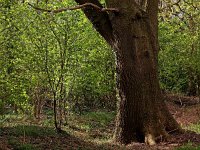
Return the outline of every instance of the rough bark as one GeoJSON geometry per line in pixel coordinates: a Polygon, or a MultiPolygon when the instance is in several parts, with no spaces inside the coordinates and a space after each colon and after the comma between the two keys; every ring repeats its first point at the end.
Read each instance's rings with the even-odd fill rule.
{"type": "MultiPolygon", "coordinates": [[[[168,137],[167,131],[179,131],[180,127],[169,112],[164,102],[159,85],[157,69],[158,42],[157,33],[158,27],[157,18],[158,0],[148,1],[147,2],[146,10],[141,7],[140,2],[142,1],[126,0],[107,0],[106,3],[107,7],[112,8],[117,8],[121,11],[117,14],[112,12],[104,13],[105,17],[101,18],[98,22],[105,22],[110,27],[105,29],[103,26],[97,26],[95,21],[94,23],[90,17],[92,11],[97,15],[99,14],[93,10],[85,10],[83,11],[93,24],[96,29],[114,49],[116,55],[117,73],[117,85],[120,99],[117,118],[116,120],[115,141],[126,144],[135,141],[145,142],[148,144],[153,145],[158,138],[168,137]],[[107,35],[104,35],[105,31],[107,35]]],[[[75,0],[79,2],[93,2],[93,0],[75,0]]]]}

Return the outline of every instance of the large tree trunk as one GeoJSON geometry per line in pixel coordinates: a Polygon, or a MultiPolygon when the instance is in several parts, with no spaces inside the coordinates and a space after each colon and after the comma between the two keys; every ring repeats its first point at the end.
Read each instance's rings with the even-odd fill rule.
{"type": "Polygon", "coordinates": [[[115,137],[116,141],[127,144],[133,141],[138,141],[145,142],[149,144],[155,144],[155,140],[167,136],[167,131],[178,130],[180,129],[178,125],[168,111],[164,103],[159,84],[157,69],[157,55],[158,49],[157,34],[157,30],[155,25],[151,23],[148,16],[142,11],[137,9],[133,3],[128,4],[128,2],[120,1],[121,5],[114,3],[115,4],[110,3],[109,7],[117,7],[121,6],[119,15],[112,18],[111,22],[113,26],[113,32],[115,41],[112,46],[115,50],[117,63],[117,80],[120,99],[116,124],[115,137]]]}
{"type": "Polygon", "coordinates": [[[115,41],[112,46],[114,47],[116,53],[117,67],[117,80],[120,99],[117,118],[115,135],[115,139],[119,142],[127,144],[134,140],[137,141],[145,142],[149,144],[154,144],[156,139],[157,138],[166,137],[168,131],[179,129],[178,125],[171,115],[169,113],[164,103],[159,85],[158,75],[157,70],[157,48],[158,46],[156,34],[154,31],[153,26],[147,16],[144,16],[142,13],[134,14],[134,6],[129,6],[129,8],[124,9],[120,9],[122,13],[118,16],[113,18],[111,22],[113,25],[113,32],[115,36],[115,41]]]}
{"type": "MultiPolygon", "coordinates": [[[[116,54],[117,74],[117,81],[118,93],[120,98],[117,117],[116,121],[115,140],[121,143],[127,144],[133,141],[145,142],[150,145],[155,144],[156,139],[158,139],[168,136],[167,132],[175,131],[179,131],[180,127],[169,112],[164,102],[159,85],[157,69],[158,42],[157,33],[158,26],[157,21],[157,10],[158,0],[151,0],[145,11],[138,7],[139,3],[133,0],[106,0],[107,7],[119,9],[119,13],[108,12],[109,20],[102,15],[106,16],[106,12],[97,12],[93,9],[84,9],[85,14],[94,25],[97,30],[113,48],[116,54]],[[91,17],[91,14],[101,15],[94,23],[94,17],[91,17]],[[104,17],[103,21],[100,17],[104,17]]],[[[98,6],[102,6],[95,0],[75,0],[81,4],[84,2],[95,2],[98,6]]]]}

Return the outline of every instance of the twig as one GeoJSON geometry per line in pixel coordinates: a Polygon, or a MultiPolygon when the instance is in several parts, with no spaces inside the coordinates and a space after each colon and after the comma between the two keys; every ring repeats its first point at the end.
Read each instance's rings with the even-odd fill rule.
{"type": "MultiPolygon", "coordinates": [[[[164,135],[160,135],[156,137],[155,136],[155,140],[161,139],[162,142],[163,140],[164,135]]],[[[171,130],[166,133],[168,134],[174,132],[180,129],[177,128],[172,130],[171,130]]]]}
{"type": "Polygon", "coordinates": [[[38,10],[46,12],[54,13],[58,13],[69,10],[75,10],[84,8],[90,6],[102,12],[112,11],[117,12],[119,12],[119,9],[115,8],[102,8],[92,3],[87,3],[80,5],[79,5],[72,7],[62,8],[54,10],[40,8],[33,5],[29,3],[27,4],[29,5],[35,9],[38,10]]]}
{"type": "Polygon", "coordinates": [[[167,132],[168,134],[176,131],[180,129],[177,128],[172,130],[171,130],[167,132]]]}

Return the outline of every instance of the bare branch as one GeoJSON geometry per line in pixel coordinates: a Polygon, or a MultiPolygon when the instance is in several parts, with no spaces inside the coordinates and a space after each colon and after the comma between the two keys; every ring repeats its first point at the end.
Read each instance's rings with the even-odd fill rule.
{"type": "Polygon", "coordinates": [[[72,10],[82,9],[82,10],[93,25],[93,26],[100,34],[109,44],[113,43],[114,40],[112,31],[112,27],[108,14],[108,12],[114,13],[118,13],[119,11],[119,9],[115,8],[104,8],[98,0],[75,0],[78,4],[77,6],[65,8],[61,8],[56,10],[45,9],[37,7],[29,3],[27,4],[29,5],[35,9],[41,11],[52,13],[57,13],[65,11],[72,10]]]}
{"type": "Polygon", "coordinates": [[[111,11],[118,12],[120,11],[116,8],[102,8],[92,3],[85,3],[81,5],[79,5],[72,7],[62,8],[54,10],[40,8],[33,5],[29,3],[27,4],[29,5],[35,9],[38,10],[46,12],[54,13],[58,13],[69,10],[74,10],[81,9],[87,7],[92,7],[99,11],[104,12],[111,11]]]}

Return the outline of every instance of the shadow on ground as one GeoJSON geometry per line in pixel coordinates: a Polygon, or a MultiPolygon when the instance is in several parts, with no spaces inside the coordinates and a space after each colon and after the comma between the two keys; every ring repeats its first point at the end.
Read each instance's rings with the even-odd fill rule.
{"type": "Polygon", "coordinates": [[[17,126],[15,127],[10,127],[0,128],[0,150],[8,150],[12,149],[21,150],[33,150],[31,149],[38,150],[42,150],[46,149],[51,150],[123,150],[127,149],[132,150],[150,150],[161,149],[159,150],[168,149],[173,149],[180,146],[188,143],[188,142],[192,143],[193,146],[199,146],[200,144],[200,135],[193,132],[188,131],[182,134],[173,135],[171,139],[168,141],[164,141],[160,143],[155,146],[151,146],[151,147],[144,144],[138,143],[132,143],[126,146],[121,146],[110,143],[99,144],[94,142],[90,142],[85,139],[81,139],[69,134],[65,132],[60,133],[62,134],[57,134],[53,128],[42,127],[38,126],[17,126]]]}
{"type": "Polygon", "coordinates": [[[86,141],[82,139],[78,138],[63,131],[63,132],[59,134],[55,132],[54,128],[49,128],[37,126],[17,126],[15,127],[10,127],[0,128],[0,149],[2,150],[17,149],[27,149],[42,150],[46,149],[51,150],[89,150],[116,149],[120,149],[120,147],[116,145],[108,144],[99,145],[99,144],[92,142],[86,141]]]}
{"type": "Polygon", "coordinates": [[[114,122],[115,114],[106,112],[102,112],[88,113],[84,115],[80,116],[76,116],[69,118],[69,123],[67,127],[69,131],[58,134],[56,132],[53,128],[41,126],[39,124],[35,125],[28,126],[22,125],[6,127],[0,128],[0,150],[12,150],[10,149],[19,150],[84,150],[166,150],[177,149],[182,150],[186,149],[190,150],[195,149],[200,150],[200,134],[196,134],[200,132],[200,104],[196,103],[196,99],[192,98],[179,97],[175,96],[168,96],[167,100],[167,104],[171,113],[172,113],[175,119],[186,129],[192,130],[196,132],[186,131],[181,134],[173,134],[168,141],[163,141],[154,146],[148,146],[144,144],[138,143],[132,143],[123,147],[107,141],[111,139],[114,128],[114,122]],[[192,105],[187,105],[192,103],[192,105]]]}

